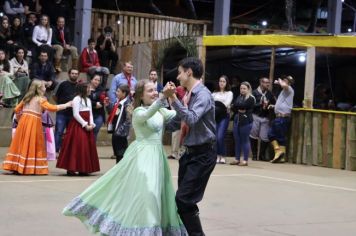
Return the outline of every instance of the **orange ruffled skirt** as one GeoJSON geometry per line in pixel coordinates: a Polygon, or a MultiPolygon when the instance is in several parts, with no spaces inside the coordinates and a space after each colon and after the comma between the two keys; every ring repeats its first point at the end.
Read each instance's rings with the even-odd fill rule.
{"type": "Polygon", "coordinates": [[[22,115],[20,119],[10,146],[7,154],[3,163],[3,170],[13,171],[19,174],[32,175],[44,175],[48,174],[48,166],[46,148],[44,140],[43,129],[41,121],[41,115],[30,111],[25,111],[22,115]]]}

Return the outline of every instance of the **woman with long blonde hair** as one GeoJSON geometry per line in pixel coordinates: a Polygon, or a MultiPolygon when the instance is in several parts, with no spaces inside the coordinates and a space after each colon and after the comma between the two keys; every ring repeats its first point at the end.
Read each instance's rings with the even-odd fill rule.
{"type": "Polygon", "coordinates": [[[234,119],[233,127],[233,131],[235,143],[235,160],[229,164],[231,165],[248,166],[248,160],[250,149],[249,135],[252,128],[252,121],[253,123],[252,113],[255,102],[255,98],[252,94],[252,89],[250,83],[246,82],[241,82],[240,89],[240,95],[236,99],[233,105],[233,109],[236,113],[234,119]],[[241,150],[243,153],[243,161],[240,161],[241,150]]]}
{"type": "Polygon", "coordinates": [[[176,112],[167,110],[164,106],[164,99],[158,99],[158,93],[154,84],[147,80],[140,80],[136,86],[133,106],[132,123],[136,136],[136,140],[130,144],[125,153],[122,160],[81,194],[75,198],[71,202],[64,210],[64,214],[68,216],[74,216],[81,220],[91,232],[110,236],[123,235],[139,236],[174,235],[187,235],[184,227],[177,212],[174,189],[172,184],[171,175],[162,143],[162,136],[164,124],[175,116],[176,112]]]}
{"type": "Polygon", "coordinates": [[[36,55],[32,56],[37,60],[36,56],[40,55],[40,51],[45,51],[48,53],[49,59],[52,63],[53,59],[54,50],[52,47],[52,29],[50,26],[50,21],[48,16],[46,15],[42,15],[40,19],[40,20],[39,24],[35,26],[33,31],[32,38],[33,43],[37,45],[36,55]]]}
{"type": "Polygon", "coordinates": [[[71,102],[59,105],[51,105],[44,96],[46,89],[44,82],[39,80],[33,80],[33,81],[28,91],[21,102],[15,107],[15,114],[18,125],[3,164],[3,169],[6,170],[11,171],[16,174],[35,175],[44,175],[48,174],[48,169],[47,156],[42,124],[42,112],[46,110],[54,112],[56,111],[65,109],[71,106],[71,102]]]}

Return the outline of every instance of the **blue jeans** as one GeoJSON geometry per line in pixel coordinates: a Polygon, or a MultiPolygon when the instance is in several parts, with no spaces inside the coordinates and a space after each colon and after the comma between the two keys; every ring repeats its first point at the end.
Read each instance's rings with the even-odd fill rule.
{"type": "Polygon", "coordinates": [[[99,115],[99,116],[94,117],[94,122],[96,126],[95,127],[93,131],[94,132],[95,140],[97,139],[97,134],[99,133],[100,129],[102,126],[104,122],[104,120],[103,116],[99,115]]]}
{"type": "Polygon", "coordinates": [[[230,118],[228,114],[227,114],[226,118],[222,119],[219,123],[216,124],[216,130],[217,148],[217,155],[220,155],[225,156],[226,154],[225,142],[224,141],[226,133],[229,123],[230,118]]]}
{"type": "Polygon", "coordinates": [[[271,127],[268,133],[268,137],[270,141],[276,140],[280,145],[285,146],[286,144],[287,138],[287,134],[290,122],[290,118],[288,117],[277,117],[277,118],[273,120],[271,127]]]}
{"type": "Polygon", "coordinates": [[[60,112],[57,112],[56,115],[55,134],[54,133],[55,139],[56,152],[59,152],[61,146],[63,133],[72,118],[73,117],[68,115],[60,112]]]}
{"type": "Polygon", "coordinates": [[[247,161],[249,156],[250,148],[250,143],[249,138],[250,132],[252,128],[252,123],[251,123],[241,126],[238,123],[235,118],[233,129],[233,132],[235,144],[235,158],[236,160],[240,160],[241,150],[243,153],[244,161],[247,161]]]}

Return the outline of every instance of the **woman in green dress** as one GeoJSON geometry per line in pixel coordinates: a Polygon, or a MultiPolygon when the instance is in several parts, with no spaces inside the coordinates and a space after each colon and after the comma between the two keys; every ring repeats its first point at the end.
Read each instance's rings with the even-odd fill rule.
{"type": "Polygon", "coordinates": [[[13,74],[13,72],[9,62],[6,58],[5,51],[2,49],[0,49],[0,93],[3,94],[2,101],[6,107],[7,106],[12,107],[16,106],[16,105],[18,101],[18,97],[20,96],[20,92],[16,86],[11,78],[13,74]]]}
{"type": "Polygon", "coordinates": [[[153,83],[146,80],[142,80],[137,83],[133,104],[132,123],[136,135],[136,139],[127,149],[122,160],[66,206],[63,213],[68,216],[75,216],[83,222],[91,232],[103,235],[158,236],[177,236],[188,235],[178,215],[175,200],[175,195],[172,183],[170,171],[162,143],[162,135],[165,122],[174,117],[176,112],[165,109],[163,99],[158,99],[158,94],[153,83]]]}

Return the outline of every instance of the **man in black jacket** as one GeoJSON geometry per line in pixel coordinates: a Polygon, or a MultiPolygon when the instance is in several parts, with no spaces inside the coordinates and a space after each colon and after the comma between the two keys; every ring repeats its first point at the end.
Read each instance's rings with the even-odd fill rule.
{"type": "Polygon", "coordinates": [[[56,85],[54,68],[52,63],[48,61],[48,52],[44,51],[42,51],[41,53],[40,51],[39,61],[34,63],[33,63],[32,67],[30,71],[30,78],[32,79],[36,79],[45,81],[45,85],[47,89],[52,90],[54,89],[56,85]]]}
{"type": "Polygon", "coordinates": [[[111,74],[115,74],[115,70],[118,60],[118,56],[116,52],[116,47],[114,43],[114,39],[112,34],[113,30],[110,26],[106,26],[104,29],[104,34],[102,34],[98,37],[96,47],[97,52],[98,52],[100,64],[101,66],[109,68],[111,74]]]}
{"type": "Polygon", "coordinates": [[[257,154],[259,150],[258,160],[266,161],[265,153],[269,143],[268,135],[268,131],[270,127],[270,120],[269,118],[270,114],[270,110],[268,109],[269,105],[275,104],[275,99],[273,95],[269,90],[270,83],[269,78],[263,77],[259,81],[260,83],[259,87],[252,92],[253,96],[255,97],[256,101],[253,111],[253,124],[252,129],[250,133],[250,140],[252,155],[253,160],[257,160],[257,154]],[[258,139],[260,139],[260,146],[258,146],[258,139]]]}
{"type": "Polygon", "coordinates": [[[61,72],[61,59],[63,55],[64,52],[69,51],[72,59],[72,68],[77,69],[78,67],[78,51],[76,47],[72,45],[72,42],[70,38],[70,34],[69,30],[65,25],[65,18],[61,16],[57,18],[57,26],[53,28],[52,42],[52,46],[55,50],[56,51],[55,56],[55,68],[57,72],[61,72]]]}

